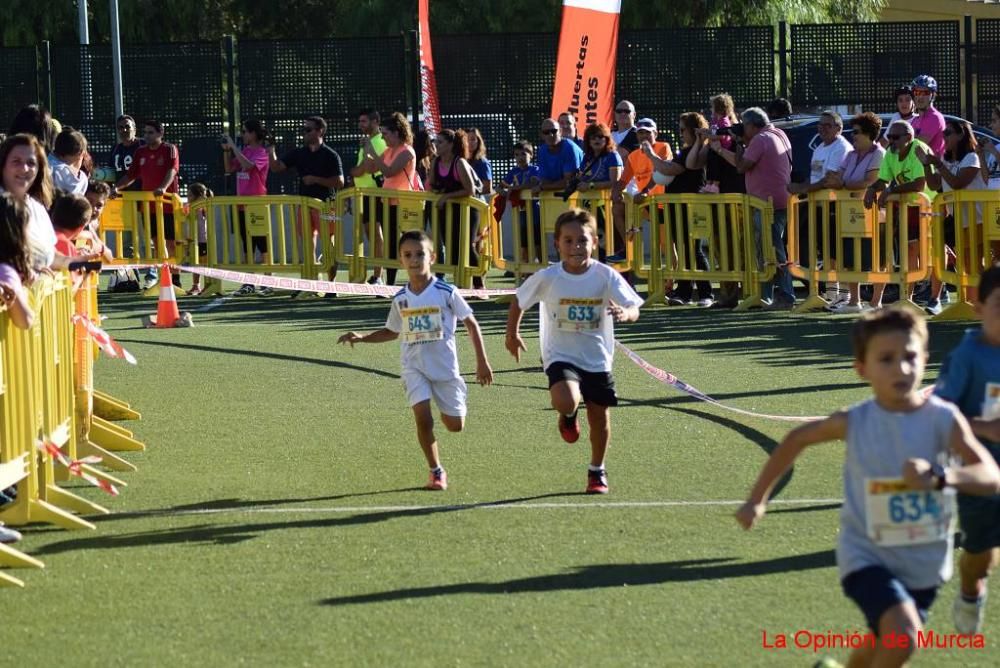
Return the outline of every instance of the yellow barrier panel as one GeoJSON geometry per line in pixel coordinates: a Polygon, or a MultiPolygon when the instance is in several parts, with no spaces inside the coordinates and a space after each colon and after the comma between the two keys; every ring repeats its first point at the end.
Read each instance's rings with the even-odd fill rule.
{"type": "MultiPolygon", "coordinates": [[[[335,265],[335,250],[333,238],[339,238],[339,225],[333,212],[333,203],[306,197],[278,195],[274,196],[221,196],[198,201],[190,206],[185,219],[186,242],[191,251],[184,261],[194,265],[203,264],[214,268],[263,273],[294,273],[305,279],[317,279],[335,265]],[[205,226],[205,257],[200,257],[197,244],[199,220],[203,217],[205,226]]],[[[221,293],[221,284],[215,280],[205,287],[206,292],[221,293]]]]}
{"type": "Polygon", "coordinates": [[[770,203],[753,197],[737,194],[661,194],[644,199],[640,204],[627,203],[627,219],[633,234],[631,259],[633,271],[648,281],[649,289],[646,306],[663,305],[666,297],[665,286],[667,281],[698,281],[742,283],[743,297],[735,309],[744,310],[762,306],[761,284],[774,276],[776,265],[775,254],[770,231],[773,224],[773,208],[770,203]]]}
{"type": "Polygon", "coordinates": [[[69,510],[84,512],[102,512],[102,508],[55,486],[55,476],[51,458],[38,450],[38,443],[46,442],[71,452],[75,445],[72,370],[71,285],[66,274],[53,277],[41,276],[28,291],[31,305],[37,320],[29,330],[21,330],[6,323],[0,335],[5,376],[4,422],[13,425],[10,441],[5,444],[4,463],[26,458],[25,476],[17,484],[17,499],[0,510],[0,521],[13,525],[44,522],[72,529],[86,528],[93,529],[94,525],[71,514],[69,510]]]}
{"type": "MultiPolygon", "coordinates": [[[[587,191],[586,195],[576,192],[564,199],[556,192],[544,191],[536,195],[529,189],[521,189],[507,196],[507,211],[504,216],[505,221],[509,220],[510,233],[506,236],[501,226],[494,224],[491,230],[492,264],[503,270],[512,272],[517,278],[543,269],[549,265],[550,254],[555,254],[555,240],[550,237],[554,234],[555,222],[559,215],[573,207],[585,208],[592,212],[598,220],[599,233],[608,256],[617,253],[614,244],[613,204],[610,190],[596,191],[587,191]],[[505,238],[511,239],[510,246],[505,242],[505,238]]],[[[625,262],[614,265],[620,272],[632,269],[632,246],[626,244],[627,257],[625,262]]],[[[598,249],[595,245],[595,258],[599,255],[598,249]]]]}
{"type": "Polygon", "coordinates": [[[898,285],[901,293],[898,305],[924,315],[923,310],[909,298],[909,285],[930,276],[930,200],[922,193],[894,195],[887,197],[884,219],[877,207],[864,208],[862,191],[821,190],[805,196],[791,195],[789,201],[788,244],[790,268],[793,276],[809,282],[809,297],[794,309],[799,312],[824,308],[829,303],[819,295],[819,282],[835,281],[898,285]],[[802,234],[801,219],[804,208],[806,235],[802,234]]]}
{"type": "Polygon", "coordinates": [[[1000,192],[987,190],[959,190],[938,194],[933,203],[933,215],[932,258],[934,272],[945,282],[958,287],[956,303],[950,305],[933,319],[937,320],[968,320],[977,319],[970,297],[977,287],[984,267],[989,266],[1000,257],[1000,192]],[[949,271],[945,247],[946,241],[951,243],[954,253],[954,269],[949,271]]]}
{"type": "Polygon", "coordinates": [[[492,236],[488,234],[482,241],[477,260],[473,262],[472,245],[477,233],[473,228],[493,224],[490,205],[477,198],[451,199],[443,208],[436,205],[441,195],[422,191],[397,191],[374,188],[352,188],[338,192],[335,202],[335,216],[339,238],[343,238],[343,222],[348,215],[353,223],[352,248],[349,254],[344,244],[336,245],[337,261],[347,263],[350,281],[362,282],[371,267],[398,269],[396,241],[401,233],[410,229],[424,230],[432,239],[438,255],[433,272],[452,274],[455,285],[470,288],[473,276],[483,276],[490,269],[489,260],[496,253],[490,248],[492,236]]]}

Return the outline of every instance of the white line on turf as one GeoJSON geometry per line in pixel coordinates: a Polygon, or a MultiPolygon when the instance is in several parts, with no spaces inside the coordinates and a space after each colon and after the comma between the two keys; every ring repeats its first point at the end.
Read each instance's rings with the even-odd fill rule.
{"type": "MultiPolygon", "coordinates": [[[[171,516],[228,514],[334,514],[388,512],[412,512],[454,510],[484,510],[567,509],[572,510],[594,508],[686,508],[713,506],[726,506],[738,508],[745,500],[669,501],[595,501],[588,502],[492,502],[461,504],[423,505],[304,507],[285,507],[249,506],[241,508],[207,508],[201,509],[133,511],[137,514],[171,516]]],[[[768,505],[812,505],[842,503],[841,498],[819,498],[815,499],[774,499],[768,505]]],[[[130,515],[129,510],[119,514],[130,515]]]]}

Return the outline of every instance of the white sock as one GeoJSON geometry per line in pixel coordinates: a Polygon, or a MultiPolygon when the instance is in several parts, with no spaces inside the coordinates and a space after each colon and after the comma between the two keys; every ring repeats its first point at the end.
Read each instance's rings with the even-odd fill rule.
{"type": "Polygon", "coordinates": [[[592,472],[599,472],[604,471],[604,467],[603,464],[597,466],[590,464],[592,465],[588,465],[588,470],[592,472]]]}

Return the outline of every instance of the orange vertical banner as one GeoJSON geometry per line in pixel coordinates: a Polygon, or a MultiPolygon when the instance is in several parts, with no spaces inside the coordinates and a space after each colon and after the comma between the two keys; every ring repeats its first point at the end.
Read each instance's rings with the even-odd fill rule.
{"type": "Polygon", "coordinates": [[[564,0],[551,115],[554,119],[567,110],[575,114],[581,127],[601,121],[610,125],[612,119],[620,6],[620,0],[564,0]]]}
{"type": "Polygon", "coordinates": [[[429,21],[429,0],[418,0],[418,45],[420,61],[420,73],[423,119],[425,129],[432,137],[437,135],[441,128],[440,113],[432,52],[429,21]]]}

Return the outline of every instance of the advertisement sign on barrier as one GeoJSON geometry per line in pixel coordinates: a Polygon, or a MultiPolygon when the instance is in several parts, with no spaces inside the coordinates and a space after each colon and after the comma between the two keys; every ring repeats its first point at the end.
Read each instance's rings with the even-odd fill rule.
{"type": "Polygon", "coordinates": [[[413,230],[422,230],[424,226],[424,202],[420,200],[409,200],[401,199],[398,205],[398,224],[400,233],[413,230]]]}
{"type": "Polygon", "coordinates": [[[839,208],[841,236],[848,237],[870,237],[872,233],[872,221],[868,211],[864,206],[862,201],[855,199],[839,200],[839,208]]]}
{"type": "Polygon", "coordinates": [[[270,207],[267,205],[245,205],[244,211],[247,229],[253,236],[265,236],[270,233],[270,207]]]}
{"type": "Polygon", "coordinates": [[[708,204],[688,204],[690,235],[699,239],[710,239],[712,236],[712,206],[708,204]]]}

